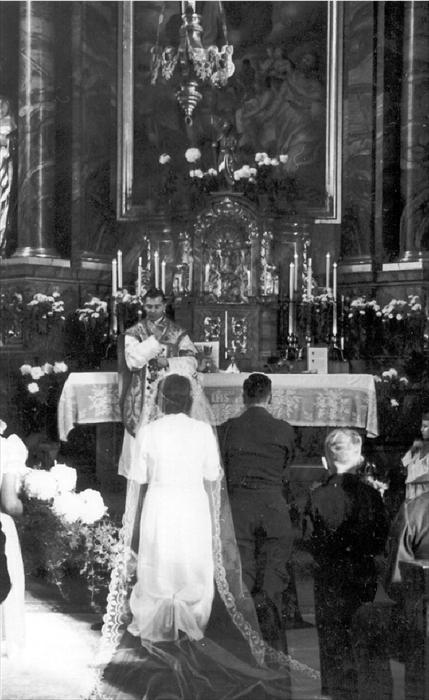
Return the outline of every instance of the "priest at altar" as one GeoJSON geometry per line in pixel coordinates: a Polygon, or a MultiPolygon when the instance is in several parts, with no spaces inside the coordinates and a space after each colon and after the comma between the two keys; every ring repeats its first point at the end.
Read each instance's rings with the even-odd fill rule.
{"type": "Polygon", "coordinates": [[[184,371],[190,373],[196,372],[197,363],[196,359],[197,351],[186,331],[165,316],[166,300],[162,290],[154,288],[145,293],[144,306],[146,317],[127,329],[121,338],[118,347],[119,390],[124,436],[122,450],[119,462],[119,474],[127,478],[129,472],[132,446],[144,406],[145,393],[150,390],[150,385],[160,373],[184,371]]]}

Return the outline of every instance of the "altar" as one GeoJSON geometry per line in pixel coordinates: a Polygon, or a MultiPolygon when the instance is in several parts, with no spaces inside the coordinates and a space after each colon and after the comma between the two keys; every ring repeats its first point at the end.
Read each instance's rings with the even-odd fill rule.
{"type": "MultiPolygon", "coordinates": [[[[360,374],[269,374],[272,383],[273,398],[270,410],[275,417],[286,420],[295,426],[328,427],[351,427],[363,430],[368,437],[376,437],[378,433],[376,396],[373,376],[360,374]]],[[[116,372],[71,373],[64,385],[58,407],[58,424],[60,440],[66,441],[69,433],[76,424],[97,424],[121,421],[118,390],[118,378],[116,372]]],[[[242,410],[242,384],[248,373],[231,374],[225,373],[201,374],[199,379],[213,410],[216,425],[236,415],[242,410]]]]}

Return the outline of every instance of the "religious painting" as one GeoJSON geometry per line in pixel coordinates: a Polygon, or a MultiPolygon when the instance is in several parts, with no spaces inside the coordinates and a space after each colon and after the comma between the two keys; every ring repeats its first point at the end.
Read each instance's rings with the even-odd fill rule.
{"type": "Polygon", "coordinates": [[[232,46],[234,71],[222,87],[201,80],[196,86],[201,98],[193,113],[192,124],[187,123],[176,95],[183,81],[183,71],[176,59],[185,2],[134,2],[128,0],[121,5],[121,84],[118,93],[123,95],[119,116],[119,217],[159,210],[161,196],[171,205],[182,203],[193,189],[208,187],[210,174],[212,188],[228,158],[231,168],[229,184],[226,166],[219,189],[244,187],[247,194],[251,180],[259,195],[266,190],[281,208],[281,199],[289,200],[293,210],[332,220],[338,217],[340,118],[339,112],[341,7],[336,1],[300,2],[296,0],[283,2],[196,2],[196,12],[201,16],[202,46],[220,46],[226,42],[232,46]],[[194,163],[184,156],[189,147],[199,150],[200,158],[194,163]],[[163,70],[153,71],[153,55],[163,55],[163,70]],[[190,171],[199,175],[190,178],[190,171]]]}

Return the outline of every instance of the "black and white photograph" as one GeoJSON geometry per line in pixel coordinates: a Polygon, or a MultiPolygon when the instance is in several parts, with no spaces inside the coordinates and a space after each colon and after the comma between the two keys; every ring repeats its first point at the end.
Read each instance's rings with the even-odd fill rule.
{"type": "Polygon", "coordinates": [[[0,0],[0,700],[427,700],[429,696],[429,1],[409,0],[0,0]]]}

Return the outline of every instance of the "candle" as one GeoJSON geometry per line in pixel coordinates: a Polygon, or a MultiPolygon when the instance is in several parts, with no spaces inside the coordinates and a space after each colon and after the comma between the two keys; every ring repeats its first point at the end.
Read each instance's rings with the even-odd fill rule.
{"type": "Polygon", "coordinates": [[[311,298],[312,294],[312,259],[308,257],[307,270],[307,294],[308,298],[311,298]]]}
{"type": "Polygon", "coordinates": [[[251,296],[251,291],[252,293],[251,286],[251,270],[247,269],[247,292],[248,296],[251,296]]]}
{"type": "Polygon", "coordinates": [[[330,283],[330,252],[326,253],[326,288],[327,292],[329,291],[330,283]]]}
{"type": "Polygon", "coordinates": [[[116,259],[112,259],[112,296],[115,296],[117,293],[117,263],[116,259]]]}
{"type": "Polygon", "coordinates": [[[178,278],[178,289],[179,293],[183,291],[183,286],[182,273],[179,273],[178,278]]]}
{"type": "Polygon", "coordinates": [[[298,254],[296,250],[295,249],[294,258],[294,263],[295,267],[294,272],[294,290],[298,292],[298,254]]]}
{"type": "Polygon", "coordinates": [[[337,296],[337,264],[335,261],[333,264],[333,298],[336,302],[337,296]]]}
{"type": "Polygon", "coordinates": [[[117,272],[118,288],[121,289],[123,288],[123,279],[122,258],[122,251],[118,249],[117,254],[117,272]]]}
{"type": "Polygon", "coordinates": [[[193,261],[194,260],[190,259],[189,266],[188,289],[190,293],[192,292],[193,278],[193,261]]]}
{"type": "Polygon", "coordinates": [[[166,287],[166,262],[164,259],[161,264],[161,288],[164,293],[165,293],[166,287]]]}
{"type": "Polygon", "coordinates": [[[225,310],[224,318],[225,330],[225,336],[224,334],[225,340],[225,359],[227,359],[228,355],[228,312],[229,311],[225,310]]]}
{"type": "Polygon", "coordinates": [[[265,262],[264,267],[263,283],[264,289],[264,295],[267,295],[267,286],[268,282],[267,275],[267,265],[265,262]]]}
{"type": "Polygon", "coordinates": [[[115,336],[116,335],[118,330],[117,309],[117,305],[116,300],[113,300],[112,305],[112,332],[115,336]]]}
{"type": "Polygon", "coordinates": [[[208,291],[209,285],[210,270],[210,266],[209,263],[206,263],[205,268],[205,277],[204,281],[205,285],[205,291],[208,291]]]}
{"type": "Polygon", "coordinates": [[[292,301],[294,297],[295,281],[295,265],[292,261],[290,264],[289,281],[289,295],[290,301],[292,301]]]}
{"type": "Polygon", "coordinates": [[[139,296],[141,295],[142,277],[142,259],[140,256],[138,259],[137,281],[137,295],[139,296]]]}
{"type": "Polygon", "coordinates": [[[158,290],[159,286],[159,255],[158,251],[155,251],[154,256],[154,268],[155,282],[155,286],[158,290]]]}

